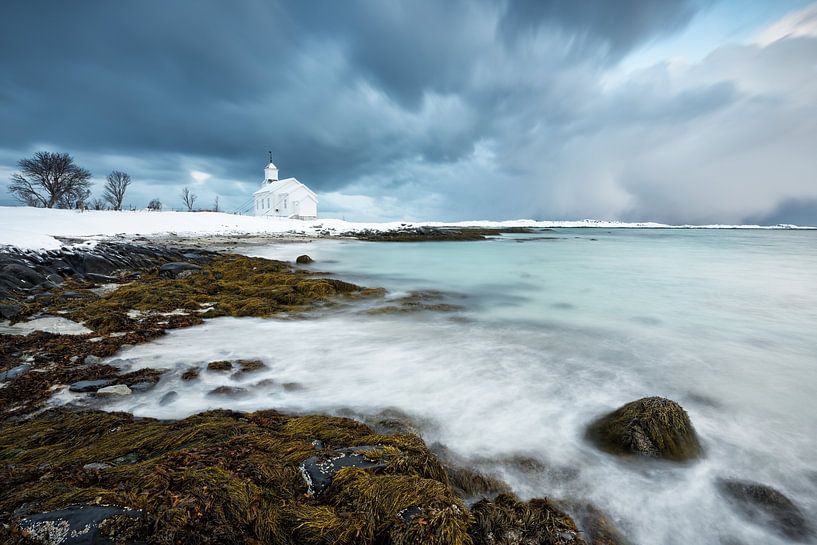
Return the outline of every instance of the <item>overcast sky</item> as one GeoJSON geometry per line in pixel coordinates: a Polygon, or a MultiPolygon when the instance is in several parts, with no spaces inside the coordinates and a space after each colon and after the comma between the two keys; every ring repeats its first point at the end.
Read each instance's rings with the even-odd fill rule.
{"type": "Polygon", "coordinates": [[[673,223],[817,223],[817,5],[798,0],[583,0],[490,1],[486,0],[219,1],[215,0],[67,1],[6,2],[0,18],[0,205],[14,202],[4,188],[19,159],[38,150],[69,152],[99,183],[111,169],[127,170],[135,182],[125,202],[141,208],[155,196],[171,207],[181,207],[180,188],[190,186],[205,207],[217,196],[228,211],[241,207],[260,184],[269,149],[282,177],[295,176],[319,194],[321,215],[359,220],[582,219],[652,220],[673,223]]]}

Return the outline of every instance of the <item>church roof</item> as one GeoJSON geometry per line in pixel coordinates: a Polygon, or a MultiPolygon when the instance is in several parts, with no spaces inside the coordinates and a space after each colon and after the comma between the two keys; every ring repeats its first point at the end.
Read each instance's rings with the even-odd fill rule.
{"type": "Polygon", "coordinates": [[[276,193],[283,190],[287,190],[291,191],[298,187],[303,187],[311,196],[317,200],[316,194],[305,185],[296,179],[291,177],[266,184],[260,189],[254,192],[254,195],[265,193],[276,193]]]}

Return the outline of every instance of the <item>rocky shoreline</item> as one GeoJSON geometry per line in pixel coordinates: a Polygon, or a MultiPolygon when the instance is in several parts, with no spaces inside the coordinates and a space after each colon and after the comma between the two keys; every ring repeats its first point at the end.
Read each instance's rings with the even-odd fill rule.
{"type": "MultiPolygon", "coordinates": [[[[0,480],[0,539],[3,543],[104,544],[236,543],[317,544],[330,543],[495,545],[628,543],[613,522],[592,506],[551,499],[520,500],[496,476],[479,473],[424,443],[405,414],[361,420],[321,415],[289,415],[270,410],[243,413],[226,410],[207,411],[179,421],[164,421],[79,407],[51,408],[47,400],[65,387],[92,400],[107,396],[138,395],[162,380],[161,368],[126,372],[102,361],[126,346],[148,342],[175,328],[188,327],[218,316],[293,316],[340,306],[366,304],[365,313],[379,313],[450,310],[437,293],[416,294],[385,302],[383,289],[360,287],[314,271],[306,258],[290,263],[217,252],[210,247],[189,248],[140,240],[123,243],[102,243],[47,252],[0,251],[0,314],[9,323],[0,335],[0,480]],[[47,318],[84,327],[73,334],[37,331],[23,335],[12,326],[47,318]]],[[[657,458],[666,463],[692,463],[705,453],[683,408],[661,397],[634,401],[588,425],[588,440],[613,456],[657,458]]],[[[740,514],[794,541],[812,538],[814,530],[797,506],[775,489],[760,484],[721,479],[720,490],[740,514]]],[[[410,231],[388,241],[435,240],[477,240],[497,233],[446,234],[410,231]]],[[[205,372],[253,373],[263,363],[244,360],[207,362],[205,372]]],[[[198,368],[184,379],[197,380],[198,368]]]]}

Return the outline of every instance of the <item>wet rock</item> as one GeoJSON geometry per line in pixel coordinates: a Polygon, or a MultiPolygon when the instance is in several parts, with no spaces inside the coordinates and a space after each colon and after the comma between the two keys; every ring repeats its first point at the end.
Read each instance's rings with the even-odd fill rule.
{"type": "Polygon", "coordinates": [[[511,494],[501,494],[493,500],[482,500],[473,505],[471,509],[474,521],[469,532],[475,545],[586,545],[573,520],[565,513],[547,499],[535,499],[523,503],[511,494]]]}
{"type": "Polygon", "coordinates": [[[113,545],[117,542],[111,534],[123,534],[123,518],[135,533],[141,533],[142,511],[113,506],[79,505],[59,510],[28,516],[20,521],[19,528],[24,534],[35,542],[47,545],[113,545]],[[106,529],[106,521],[117,521],[106,529]]]}
{"type": "Polygon", "coordinates": [[[88,273],[85,275],[87,279],[97,283],[113,283],[118,280],[116,277],[108,275],[93,273],[88,273]]]}
{"type": "Polygon", "coordinates": [[[20,315],[23,309],[22,305],[12,304],[0,304],[0,316],[4,319],[12,319],[20,315]]]}
{"type": "Polygon", "coordinates": [[[135,393],[143,393],[148,391],[155,387],[156,383],[148,381],[144,381],[136,383],[130,385],[131,391],[135,393]]]}
{"type": "Polygon", "coordinates": [[[814,530],[799,507],[782,493],[772,487],[753,482],[727,479],[719,479],[716,486],[742,516],[751,522],[769,527],[782,536],[793,540],[802,541],[815,535],[814,530]]]}
{"type": "Polygon", "coordinates": [[[31,369],[31,365],[27,364],[22,364],[0,373],[0,381],[12,380],[26,373],[31,369]]]}
{"type": "Polygon", "coordinates": [[[317,456],[309,457],[300,464],[299,469],[307,485],[309,494],[320,494],[330,485],[334,476],[340,469],[352,467],[363,469],[377,469],[387,467],[384,458],[373,458],[370,453],[380,451],[382,447],[367,445],[353,447],[335,450],[329,456],[317,456]]]}
{"type": "Polygon", "coordinates": [[[219,361],[213,361],[208,363],[207,369],[211,371],[230,371],[232,368],[232,361],[221,360],[219,361]]]}
{"type": "Polygon", "coordinates": [[[64,280],[60,275],[53,273],[46,276],[46,280],[56,285],[60,285],[64,283],[64,280]]]}
{"type": "Polygon", "coordinates": [[[166,263],[159,268],[159,275],[164,278],[177,279],[185,278],[201,271],[201,267],[192,263],[182,262],[172,262],[170,263],[166,263]]]}
{"type": "Polygon", "coordinates": [[[93,365],[100,364],[102,360],[102,358],[92,355],[88,355],[83,359],[84,364],[89,365],[93,365]]]}
{"type": "Polygon", "coordinates": [[[237,387],[229,386],[220,386],[208,392],[207,396],[214,396],[229,397],[234,398],[245,397],[249,393],[246,389],[237,387]]]}
{"type": "Polygon", "coordinates": [[[301,255],[296,258],[296,263],[299,264],[308,264],[313,262],[314,261],[310,256],[303,254],[305,255],[301,255]]]}
{"type": "Polygon", "coordinates": [[[96,391],[96,396],[123,396],[132,394],[132,390],[127,386],[123,384],[118,384],[101,388],[96,391]]]}
{"type": "Polygon", "coordinates": [[[630,545],[631,542],[626,539],[622,534],[619,529],[607,515],[592,505],[588,504],[573,504],[568,507],[578,526],[584,534],[585,538],[589,545],[630,545]]]}
{"type": "Polygon", "coordinates": [[[22,264],[16,263],[11,263],[0,267],[0,271],[16,280],[17,285],[25,287],[32,287],[45,281],[45,276],[39,273],[32,268],[22,264]]]}
{"type": "Polygon", "coordinates": [[[159,403],[160,406],[165,406],[175,402],[179,395],[176,391],[169,391],[160,398],[159,403]]]}
{"type": "Polygon", "coordinates": [[[101,463],[95,462],[97,463],[91,463],[83,465],[83,469],[87,471],[101,471],[113,467],[112,465],[105,463],[101,463]]]}
{"type": "Polygon", "coordinates": [[[186,381],[193,380],[199,377],[200,372],[200,368],[192,368],[185,370],[183,374],[181,375],[181,379],[186,381]]]}
{"type": "Polygon", "coordinates": [[[94,392],[113,383],[114,379],[100,379],[96,380],[87,380],[74,383],[69,386],[69,391],[76,393],[85,393],[94,392]]]}
{"type": "Polygon", "coordinates": [[[244,373],[248,373],[256,371],[265,368],[266,366],[261,360],[255,359],[249,360],[238,360],[237,363],[239,367],[240,372],[244,373]]]}
{"type": "Polygon", "coordinates": [[[686,412],[680,405],[673,401],[659,397],[649,397],[634,401],[598,419],[588,427],[587,438],[604,451],[619,455],[637,455],[664,459],[674,461],[686,461],[698,457],[702,451],[697,435],[686,412]]]}

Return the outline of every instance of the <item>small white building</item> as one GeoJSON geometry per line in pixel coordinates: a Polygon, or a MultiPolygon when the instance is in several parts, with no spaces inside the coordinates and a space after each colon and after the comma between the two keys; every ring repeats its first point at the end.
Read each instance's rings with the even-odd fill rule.
{"type": "Polygon", "coordinates": [[[254,211],[256,216],[269,216],[300,219],[316,219],[318,202],[316,194],[295,178],[278,179],[278,168],[271,162],[264,168],[264,180],[261,188],[254,193],[254,211]]]}

